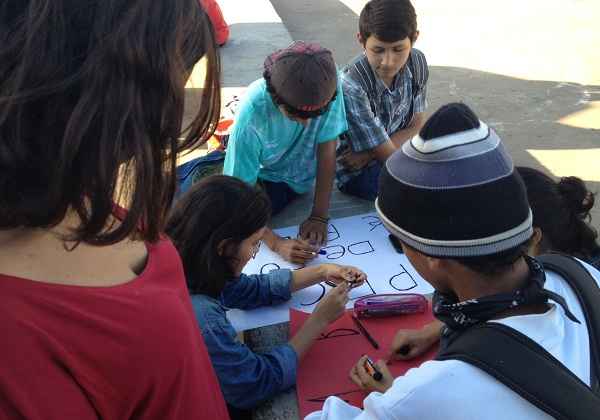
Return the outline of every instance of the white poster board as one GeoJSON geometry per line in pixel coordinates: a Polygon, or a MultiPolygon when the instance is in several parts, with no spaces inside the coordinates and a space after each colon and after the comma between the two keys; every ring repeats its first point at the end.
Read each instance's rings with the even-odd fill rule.
{"type": "MultiPolygon", "coordinates": [[[[418,275],[404,254],[397,253],[388,238],[388,233],[375,212],[330,221],[328,228],[328,242],[323,248],[328,254],[319,256],[307,264],[333,263],[358,267],[367,274],[368,280],[361,286],[351,290],[348,308],[352,308],[355,300],[365,295],[376,294],[405,292],[425,294],[433,293],[433,288],[418,275]]],[[[227,312],[227,316],[237,331],[245,330],[278,323],[289,321],[289,308],[310,312],[331,287],[323,282],[295,292],[290,300],[282,304],[250,310],[231,309],[227,312]]],[[[247,274],[267,273],[273,269],[282,268],[298,269],[300,266],[287,262],[263,245],[255,258],[250,260],[243,272],[247,274]]],[[[275,230],[282,237],[297,237],[298,226],[275,230]]]]}

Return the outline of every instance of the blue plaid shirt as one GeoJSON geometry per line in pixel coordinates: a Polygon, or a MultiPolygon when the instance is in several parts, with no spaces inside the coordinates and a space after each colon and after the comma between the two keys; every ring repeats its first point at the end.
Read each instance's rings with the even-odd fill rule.
{"type": "MultiPolygon", "coordinates": [[[[391,135],[397,131],[409,125],[415,113],[424,112],[427,106],[426,94],[427,70],[427,64],[424,54],[420,51],[413,48],[410,53],[414,68],[422,75],[421,80],[412,80],[415,76],[407,64],[395,77],[390,88],[380,79],[370,66],[364,53],[360,55],[350,62],[342,74],[342,86],[348,124],[348,131],[341,136],[337,151],[338,158],[336,173],[338,185],[342,185],[360,174],[362,170],[350,171],[341,165],[339,157],[349,148],[355,152],[370,150],[389,140],[391,135]]],[[[379,164],[374,159],[369,165],[379,164]]]]}
{"type": "Polygon", "coordinates": [[[277,393],[291,387],[296,384],[297,358],[295,350],[288,344],[282,344],[265,353],[255,353],[236,339],[236,332],[226,317],[227,308],[250,309],[266,305],[273,305],[287,300],[291,297],[290,284],[293,276],[290,270],[282,269],[262,275],[244,275],[228,283],[219,300],[203,294],[192,295],[192,305],[223,394],[227,403],[237,408],[246,409],[251,408],[277,393]]]}

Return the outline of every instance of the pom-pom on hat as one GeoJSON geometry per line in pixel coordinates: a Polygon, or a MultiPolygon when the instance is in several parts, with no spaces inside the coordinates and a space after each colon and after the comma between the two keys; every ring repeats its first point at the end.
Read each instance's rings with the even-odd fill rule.
{"type": "Polygon", "coordinates": [[[324,107],[330,102],[336,92],[337,84],[337,70],[330,50],[326,49],[315,43],[306,43],[302,41],[296,41],[286,48],[276,51],[267,57],[264,63],[265,72],[269,75],[271,83],[276,93],[288,104],[301,111],[315,111],[324,107]]]}
{"type": "Polygon", "coordinates": [[[496,254],[522,244],[529,239],[532,233],[532,216],[527,199],[526,189],[498,135],[484,123],[464,104],[455,103],[444,106],[433,114],[417,136],[408,141],[387,160],[380,176],[379,195],[374,205],[388,230],[406,244],[427,255],[438,257],[470,257],[496,254]]]}

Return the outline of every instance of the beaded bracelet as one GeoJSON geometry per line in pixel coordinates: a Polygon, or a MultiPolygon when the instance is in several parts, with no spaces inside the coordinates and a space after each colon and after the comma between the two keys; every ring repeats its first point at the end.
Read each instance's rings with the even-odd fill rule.
{"type": "Polygon", "coordinates": [[[328,224],[329,220],[329,218],[324,218],[319,216],[315,216],[311,215],[307,220],[315,221],[320,223],[327,224],[328,224]]]}

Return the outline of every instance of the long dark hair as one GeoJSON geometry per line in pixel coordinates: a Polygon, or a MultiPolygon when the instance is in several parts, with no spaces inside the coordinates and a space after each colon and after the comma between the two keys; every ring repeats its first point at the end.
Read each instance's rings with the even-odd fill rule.
{"type": "Polygon", "coordinates": [[[216,175],[197,182],[177,203],[168,219],[166,231],[178,250],[183,262],[188,288],[192,294],[200,293],[215,296],[221,293],[225,284],[233,278],[232,262],[228,257],[219,255],[218,246],[223,240],[235,248],[242,242],[267,224],[271,214],[270,201],[263,191],[233,177],[216,175]]]}
{"type": "Polygon", "coordinates": [[[540,228],[542,232],[542,239],[540,245],[540,252],[556,251],[572,255],[589,262],[600,255],[600,247],[597,242],[598,235],[594,228],[588,223],[591,219],[590,212],[594,205],[594,194],[588,191],[584,181],[574,176],[560,178],[557,182],[545,174],[535,169],[527,167],[516,167],[526,186],[528,197],[533,215],[533,225],[540,228]]]}
{"type": "Polygon", "coordinates": [[[80,226],[66,239],[100,245],[118,242],[142,227],[138,238],[156,242],[163,227],[175,188],[176,155],[178,151],[204,142],[213,132],[219,117],[219,60],[208,19],[197,0],[21,0],[0,2],[0,229],[27,227],[49,228],[60,223],[70,209],[76,211],[81,220],[80,226]],[[207,59],[207,69],[200,110],[189,127],[182,131],[185,81],[194,64],[204,55],[207,59]],[[121,223],[107,227],[116,202],[127,200],[127,212],[121,223]]]}

